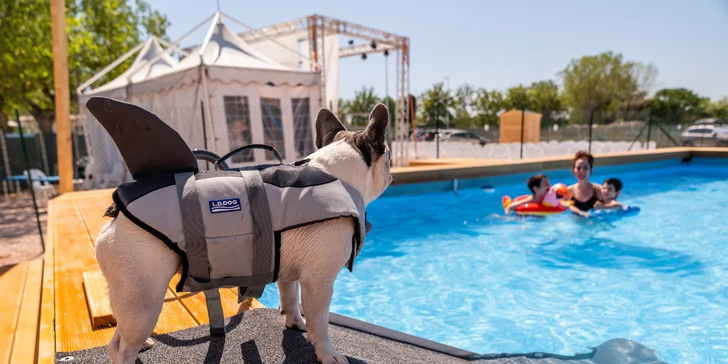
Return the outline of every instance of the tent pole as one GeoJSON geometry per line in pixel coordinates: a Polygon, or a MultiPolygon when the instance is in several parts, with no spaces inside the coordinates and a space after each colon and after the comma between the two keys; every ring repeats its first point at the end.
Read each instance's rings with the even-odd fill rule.
{"type": "Polygon", "coordinates": [[[213,32],[214,32],[215,27],[219,21],[219,13],[216,13],[213,20],[210,24],[210,26],[198,53],[201,57],[203,55],[205,51],[213,32]]]}
{"type": "Polygon", "coordinates": [[[190,55],[192,53],[185,51],[177,46],[173,46],[171,43],[167,42],[160,38],[156,37],[154,37],[163,47],[167,47],[168,49],[172,49],[177,51],[184,55],[185,57],[190,55]]]}
{"type": "Polygon", "coordinates": [[[208,113],[207,114],[207,122],[209,123],[212,136],[212,142],[211,144],[214,149],[212,149],[213,152],[218,153],[217,146],[217,140],[214,125],[212,118],[210,103],[209,88],[208,90],[207,75],[206,68],[202,59],[202,55],[200,55],[200,69],[203,88],[203,102],[205,106],[204,112],[208,113]]]}
{"type": "Polygon", "coordinates": [[[122,56],[117,59],[112,63],[100,71],[91,78],[78,87],[77,86],[76,92],[80,94],[83,90],[99,79],[104,76],[113,69],[137,52],[142,48],[145,42],[142,42],[122,56]]]}
{"type": "Polygon", "coordinates": [[[214,149],[212,151],[217,153],[217,140],[214,125],[212,118],[209,92],[207,76],[207,68],[206,68],[203,56],[210,39],[216,26],[220,20],[221,13],[217,12],[214,16],[202,45],[199,50],[200,64],[199,69],[203,87],[203,100],[207,114],[207,119],[210,124],[210,128],[212,135],[212,142],[211,144],[214,149]]]}

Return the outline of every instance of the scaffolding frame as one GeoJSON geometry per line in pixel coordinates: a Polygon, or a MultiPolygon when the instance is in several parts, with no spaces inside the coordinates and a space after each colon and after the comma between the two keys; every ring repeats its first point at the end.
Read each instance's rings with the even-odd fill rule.
{"type": "Polygon", "coordinates": [[[310,70],[319,73],[321,105],[325,104],[327,92],[326,88],[327,72],[326,68],[324,42],[326,35],[342,35],[365,41],[365,44],[353,44],[353,39],[348,46],[340,47],[338,53],[339,58],[345,58],[374,53],[395,53],[397,65],[396,72],[396,110],[390,112],[395,112],[395,142],[392,146],[393,166],[407,166],[409,162],[408,143],[409,135],[408,98],[410,94],[410,67],[409,56],[410,42],[408,37],[343,20],[317,14],[315,14],[243,32],[239,36],[250,45],[263,41],[294,35],[300,35],[302,39],[308,40],[309,48],[309,58],[304,60],[309,62],[310,70]]]}

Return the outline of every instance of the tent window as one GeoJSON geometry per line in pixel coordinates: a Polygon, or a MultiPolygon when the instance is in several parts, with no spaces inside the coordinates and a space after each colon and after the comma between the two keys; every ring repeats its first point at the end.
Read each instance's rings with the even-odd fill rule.
{"type": "MultiPolygon", "coordinates": [[[[224,96],[224,104],[228,134],[229,145],[231,150],[245,145],[252,144],[252,138],[250,126],[250,115],[248,99],[246,96],[224,96]]],[[[231,158],[231,162],[236,163],[250,162],[254,160],[253,150],[246,150],[235,154],[231,158]]]]}
{"type": "MultiPolygon", "coordinates": [[[[264,144],[274,147],[280,153],[281,157],[285,159],[285,150],[283,128],[281,113],[281,104],[280,99],[266,98],[260,98],[261,105],[264,139],[264,144]]],[[[273,154],[269,152],[266,152],[266,160],[273,160],[274,158],[273,154]]]]}
{"type": "Polygon", "coordinates": [[[294,98],[292,101],[295,148],[297,153],[296,158],[304,157],[314,152],[314,144],[312,134],[310,119],[310,105],[309,98],[294,98]]]}

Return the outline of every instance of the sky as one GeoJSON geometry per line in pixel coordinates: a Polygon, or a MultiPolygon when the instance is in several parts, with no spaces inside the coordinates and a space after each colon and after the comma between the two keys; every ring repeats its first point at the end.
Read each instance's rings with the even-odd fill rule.
{"type": "MultiPolygon", "coordinates": [[[[564,0],[536,1],[451,0],[447,1],[422,0],[414,1],[377,0],[353,1],[313,0],[305,1],[283,0],[269,1],[219,0],[222,11],[255,28],[266,26],[314,14],[328,16],[409,37],[411,45],[410,58],[410,93],[418,95],[437,82],[443,82],[451,88],[467,83],[477,88],[505,90],[510,87],[548,79],[561,83],[558,73],[574,59],[607,51],[619,53],[627,60],[653,64],[659,70],[653,91],[662,88],[685,87],[714,100],[728,95],[728,0],[659,1],[651,0],[568,1],[564,0]]],[[[385,62],[388,62],[388,95],[395,93],[395,60],[378,52],[363,60],[358,57],[342,59],[340,65],[340,97],[349,98],[363,86],[372,87],[380,97],[385,95],[385,62]]],[[[218,10],[215,0],[149,0],[153,7],[166,15],[171,23],[167,33],[173,42],[218,10]]],[[[203,40],[206,29],[195,32],[183,45],[199,44],[203,40]]],[[[243,32],[246,28],[228,23],[235,32],[243,32]]]]}

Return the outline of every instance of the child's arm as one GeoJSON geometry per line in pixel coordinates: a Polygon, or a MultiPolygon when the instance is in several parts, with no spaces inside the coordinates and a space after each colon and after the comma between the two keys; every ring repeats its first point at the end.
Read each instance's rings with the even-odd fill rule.
{"type": "Polygon", "coordinates": [[[614,200],[611,201],[605,204],[600,201],[597,202],[594,207],[595,209],[608,210],[612,210],[621,209],[624,207],[618,201],[614,200]]]}
{"type": "Polygon", "coordinates": [[[516,202],[513,202],[506,207],[505,209],[505,213],[508,214],[516,207],[533,201],[533,196],[527,196],[529,197],[523,199],[516,202]]]}

